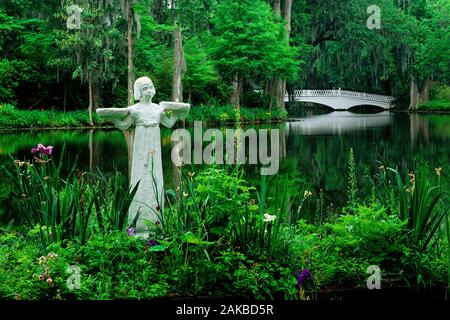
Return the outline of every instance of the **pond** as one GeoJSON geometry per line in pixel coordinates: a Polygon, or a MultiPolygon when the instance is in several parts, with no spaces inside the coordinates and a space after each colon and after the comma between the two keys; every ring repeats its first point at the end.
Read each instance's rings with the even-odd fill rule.
{"type": "MultiPolygon", "coordinates": [[[[441,182],[445,188],[449,181],[448,173],[450,153],[450,115],[425,115],[390,112],[386,111],[372,114],[360,114],[340,111],[323,114],[306,113],[300,114],[290,121],[281,124],[242,126],[244,130],[251,128],[260,129],[265,128],[280,129],[280,162],[278,174],[269,178],[273,181],[277,177],[290,177],[282,180],[292,190],[297,190],[300,195],[307,189],[313,192],[309,206],[312,215],[319,199],[327,206],[342,207],[346,200],[346,187],[349,149],[353,147],[357,168],[359,198],[368,198],[371,192],[372,180],[381,162],[392,167],[397,167],[403,171],[415,169],[435,178],[434,168],[442,167],[441,182]]],[[[69,164],[77,159],[80,170],[95,172],[97,167],[106,175],[118,170],[128,175],[128,157],[126,141],[122,132],[117,130],[60,131],[30,131],[2,132],[0,136],[0,166],[11,162],[10,155],[19,159],[31,159],[30,149],[39,143],[55,146],[55,156],[59,157],[64,144],[65,148],[64,159],[69,164]]],[[[173,189],[178,180],[175,167],[171,160],[172,143],[171,138],[172,130],[163,128],[161,132],[164,179],[166,189],[173,189]]],[[[0,214],[5,222],[9,194],[11,186],[4,176],[0,176],[0,214]]],[[[246,172],[246,179],[257,187],[260,177],[260,166],[246,164],[244,168],[246,172]]],[[[200,165],[193,166],[185,170],[199,171],[200,165]]]]}

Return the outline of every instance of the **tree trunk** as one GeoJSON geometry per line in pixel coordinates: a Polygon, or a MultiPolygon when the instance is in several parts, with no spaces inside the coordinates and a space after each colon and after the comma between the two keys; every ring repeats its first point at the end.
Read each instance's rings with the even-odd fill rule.
{"type": "Polygon", "coordinates": [[[410,95],[410,103],[409,110],[417,110],[420,102],[420,97],[419,90],[416,78],[412,76],[411,78],[410,95]]]}
{"type": "Polygon", "coordinates": [[[89,122],[92,127],[93,124],[92,116],[93,102],[92,85],[92,77],[90,73],[88,75],[89,97],[89,103],[88,110],[89,118],[89,122]]]}
{"type": "MultiPolygon", "coordinates": [[[[269,85],[269,92],[270,96],[269,111],[271,111],[273,107],[274,103],[279,107],[284,108],[284,99],[282,103],[280,100],[280,90],[282,90],[282,79],[271,79],[269,85]]],[[[281,15],[281,0],[275,0],[274,3],[273,10],[274,14],[278,19],[281,15]]]]}
{"type": "Polygon", "coordinates": [[[174,65],[172,89],[172,100],[176,102],[182,102],[183,98],[182,77],[185,70],[184,52],[183,51],[182,36],[181,29],[179,25],[175,23],[174,36],[174,65]]]}
{"type": "Polygon", "coordinates": [[[422,87],[422,90],[420,96],[420,101],[423,102],[428,102],[429,100],[430,81],[430,80],[431,79],[427,78],[424,83],[422,87]]]}
{"type": "MultiPolygon", "coordinates": [[[[89,133],[89,172],[93,174],[94,173],[93,156],[93,130],[90,130],[89,133]]],[[[88,181],[92,182],[92,175],[88,175],[88,181]]]]}
{"type": "Polygon", "coordinates": [[[278,107],[284,109],[284,92],[283,87],[284,81],[281,79],[272,79],[274,80],[270,80],[269,88],[270,99],[269,110],[271,111],[274,105],[274,104],[278,107]]]}
{"type": "Polygon", "coordinates": [[[92,76],[92,108],[93,112],[97,112],[95,111],[99,108],[100,102],[100,88],[99,84],[98,73],[94,73],[92,76]]]}
{"type": "MultiPolygon", "coordinates": [[[[273,99],[281,109],[285,110],[285,101],[286,79],[273,79],[273,88],[271,94],[271,99],[269,107],[271,111],[273,104],[273,99]]],[[[284,18],[286,22],[286,29],[285,40],[289,46],[289,41],[291,30],[291,22],[292,4],[292,0],[285,0],[284,13],[284,18]]],[[[277,16],[281,15],[281,5],[280,7],[281,0],[275,0],[273,10],[274,14],[277,16]]]]}
{"type": "Polygon", "coordinates": [[[233,92],[231,98],[231,103],[234,107],[239,108],[240,106],[240,98],[242,93],[243,83],[243,77],[237,74],[236,74],[233,80],[232,84],[233,88],[233,92]]]}
{"type": "MultiPolygon", "coordinates": [[[[291,30],[292,4],[293,0],[285,0],[284,17],[286,24],[285,29],[286,27],[286,41],[289,46],[291,30]]],[[[282,109],[285,110],[285,102],[284,97],[285,99],[286,85],[286,81],[287,80],[283,79],[280,86],[278,93],[279,104],[282,109]]]]}
{"type": "Polygon", "coordinates": [[[293,0],[285,0],[285,5],[284,18],[286,21],[287,22],[286,27],[287,37],[287,41],[289,41],[291,30],[291,24],[292,8],[292,4],[293,0]]]}
{"type": "Polygon", "coordinates": [[[133,31],[133,15],[131,4],[131,0],[128,0],[126,5],[128,6],[127,11],[127,26],[128,24],[127,32],[127,38],[128,52],[127,56],[128,74],[128,87],[127,85],[128,91],[128,105],[130,106],[134,104],[133,88],[134,78],[133,68],[134,68],[133,64],[134,56],[134,44],[132,31],[133,31]]]}
{"type": "Polygon", "coordinates": [[[64,84],[64,90],[63,105],[63,110],[64,114],[66,112],[67,100],[67,82],[65,79],[64,84]]]}
{"type": "Polygon", "coordinates": [[[283,90],[285,81],[282,79],[276,79],[274,83],[274,95],[277,106],[284,110],[285,109],[284,96],[284,92],[283,90]]]}
{"type": "Polygon", "coordinates": [[[189,86],[188,93],[188,103],[191,104],[192,96],[192,88],[193,87],[189,86]]]}

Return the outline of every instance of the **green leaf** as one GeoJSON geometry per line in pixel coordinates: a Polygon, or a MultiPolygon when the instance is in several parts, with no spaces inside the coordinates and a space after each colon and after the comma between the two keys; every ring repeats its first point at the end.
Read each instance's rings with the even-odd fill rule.
{"type": "Polygon", "coordinates": [[[180,239],[182,242],[194,244],[202,244],[209,245],[214,243],[212,242],[203,241],[196,236],[191,232],[189,232],[191,231],[187,232],[181,236],[180,235],[180,239]]]}

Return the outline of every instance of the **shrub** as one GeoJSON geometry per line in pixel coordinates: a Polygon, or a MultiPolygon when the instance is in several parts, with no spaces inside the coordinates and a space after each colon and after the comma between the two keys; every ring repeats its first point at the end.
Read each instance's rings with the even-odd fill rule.
{"type": "MultiPolygon", "coordinates": [[[[238,116],[235,108],[231,106],[222,106],[218,107],[214,106],[199,106],[191,109],[187,119],[188,122],[200,121],[216,123],[225,122],[235,122],[238,118],[238,116]]],[[[276,120],[281,120],[287,118],[287,112],[282,110],[279,108],[274,108],[270,113],[268,109],[260,108],[248,108],[242,107],[238,110],[240,111],[239,120],[246,122],[252,122],[276,120]]]]}
{"type": "Polygon", "coordinates": [[[295,264],[301,269],[306,268],[310,269],[316,288],[343,286],[349,288],[364,287],[367,276],[366,271],[368,266],[374,264],[394,273],[401,268],[398,263],[404,248],[401,242],[404,223],[395,215],[388,215],[382,206],[375,204],[370,207],[358,206],[353,214],[348,214],[338,217],[335,222],[319,226],[308,225],[305,221],[300,221],[296,230],[291,236],[290,254],[294,257],[295,264]]]}
{"type": "MultiPolygon", "coordinates": [[[[60,112],[47,110],[35,110],[31,111],[17,110],[11,105],[1,105],[0,112],[0,129],[15,128],[49,128],[72,127],[79,127],[90,126],[88,113],[85,111],[60,112]]],[[[103,121],[95,114],[93,114],[94,125],[102,125],[107,123],[103,121]]]]}

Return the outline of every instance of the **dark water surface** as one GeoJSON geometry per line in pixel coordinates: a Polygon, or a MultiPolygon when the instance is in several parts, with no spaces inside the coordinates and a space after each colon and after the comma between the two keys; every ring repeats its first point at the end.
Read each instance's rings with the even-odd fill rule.
{"type": "MultiPolygon", "coordinates": [[[[347,112],[333,112],[329,114],[300,116],[293,121],[274,125],[257,125],[252,128],[280,128],[280,169],[278,175],[293,177],[291,188],[298,188],[299,193],[307,189],[318,195],[322,189],[327,202],[339,206],[345,203],[346,177],[349,149],[353,148],[357,164],[359,191],[362,198],[370,194],[371,180],[379,165],[378,161],[382,161],[393,167],[397,166],[403,170],[417,168],[433,177],[435,167],[442,167],[441,181],[445,188],[450,182],[448,173],[450,158],[450,115],[423,115],[385,112],[373,114],[358,114],[347,112]]],[[[87,171],[95,171],[97,166],[106,174],[110,174],[116,169],[128,175],[128,158],[126,141],[122,132],[118,130],[76,131],[61,131],[38,131],[0,132],[0,165],[11,162],[10,155],[20,159],[31,159],[30,149],[39,143],[55,146],[55,156],[59,155],[64,144],[66,148],[65,157],[67,163],[78,157],[78,168],[87,171]]],[[[174,180],[174,167],[171,160],[171,129],[162,128],[161,132],[163,155],[163,166],[166,188],[173,188],[174,180]]],[[[247,179],[255,185],[259,180],[260,167],[256,165],[246,165],[247,179]]],[[[5,196],[11,186],[5,182],[5,177],[0,176],[0,214],[5,203],[5,196]]],[[[187,170],[199,170],[198,166],[187,170]]],[[[242,126],[244,130],[250,126],[242,126]]]]}

